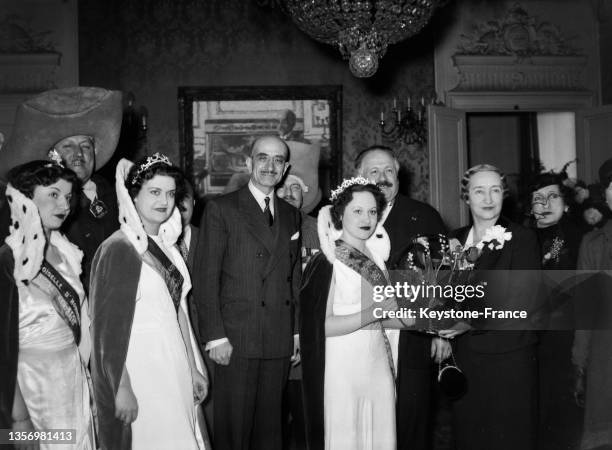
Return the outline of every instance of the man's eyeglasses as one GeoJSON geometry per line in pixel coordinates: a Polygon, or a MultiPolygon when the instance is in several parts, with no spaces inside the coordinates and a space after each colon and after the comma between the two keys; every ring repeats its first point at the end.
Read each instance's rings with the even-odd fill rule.
{"type": "Polygon", "coordinates": [[[546,205],[550,202],[555,201],[561,198],[561,194],[555,192],[551,192],[546,196],[545,196],[538,194],[534,195],[531,202],[533,206],[534,205],[537,204],[546,205]]]}

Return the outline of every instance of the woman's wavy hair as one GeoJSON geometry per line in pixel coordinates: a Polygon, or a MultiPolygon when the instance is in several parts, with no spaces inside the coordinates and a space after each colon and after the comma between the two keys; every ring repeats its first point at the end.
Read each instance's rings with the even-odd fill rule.
{"type": "Polygon", "coordinates": [[[75,172],[56,163],[44,160],[36,160],[19,165],[13,168],[8,172],[7,181],[16,189],[29,198],[33,199],[35,188],[39,186],[47,187],[55,183],[61,179],[71,183],[71,188],[72,198],[70,203],[71,211],[73,211],[81,188],[81,183],[75,172]]]}
{"type": "Polygon", "coordinates": [[[488,164],[480,164],[470,168],[464,172],[463,176],[460,183],[460,194],[461,198],[465,201],[469,198],[469,182],[472,176],[477,173],[482,172],[495,172],[500,176],[503,190],[503,194],[504,198],[508,195],[508,191],[506,177],[504,173],[500,169],[495,166],[488,164]]]}
{"type": "Polygon", "coordinates": [[[173,165],[169,165],[163,162],[157,162],[142,170],[140,169],[148,162],[146,157],[134,163],[130,169],[125,182],[125,186],[132,200],[138,195],[145,182],[150,180],[159,175],[171,177],[175,180],[176,187],[175,196],[175,204],[179,204],[183,200],[185,193],[184,174],[179,168],[173,165]]]}
{"type": "Polygon", "coordinates": [[[386,201],[383,192],[375,184],[355,184],[350,186],[340,193],[332,203],[332,206],[330,212],[333,225],[338,230],[342,229],[342,219],[346,206],[352,201],[354,193],[361,192],[370,192],[374,197],[377,208],[377,223],[381,218],[386,205],[386,201]]]}

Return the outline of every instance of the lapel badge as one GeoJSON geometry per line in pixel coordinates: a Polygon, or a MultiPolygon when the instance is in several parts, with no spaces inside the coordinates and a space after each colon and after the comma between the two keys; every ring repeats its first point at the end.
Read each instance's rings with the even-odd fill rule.
{"type": "Polygon", "coordinates": [[[97,219],[104,217],[107,213],[108,212],[108,208],[106,206],[102,201],[97,198],[95,198],[93,202],[91,202],[89,209],[90,213],[97,219]]]}

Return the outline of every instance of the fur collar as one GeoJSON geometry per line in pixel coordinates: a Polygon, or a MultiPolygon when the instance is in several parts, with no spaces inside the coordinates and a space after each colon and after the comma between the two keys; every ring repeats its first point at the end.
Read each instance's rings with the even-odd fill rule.
{"type": "MultiPolygon", "coordinates": [[[[140,255],[142,255],[147,251],[148,243],[147,235],[131,198],[125,186],[125,181],[129,171],[133,164],[132,162],[126,159],[121,159],[117,165],[116,172],[116,188],[119,211],[120,228],[140,255]]],[[[159,236],[164,246],[171,247],[176,243],[182,231],[181,218],[178,208],[175,207],[172,214],[166,222],[162,223],[159,230],[159,236]]]]}
{"type": "MultiPolygon", "coordinates": [[[[46,240],[38,210],[33,201],[9,184],[6,189],[6,198],[9,203],[11,212],[11,223],[8,237],[4,240],[11,249],[15,261],[13,275],[17,283],[25,286],[37,275],[40,270],[44,257],[46,245],[46,240]]],[[[83,255],[82,251],[58,231],[51,231],[50,236],[50,242],[64,257],[73,272],[77,275],[81,274],[81,263],[83,255]]]]}

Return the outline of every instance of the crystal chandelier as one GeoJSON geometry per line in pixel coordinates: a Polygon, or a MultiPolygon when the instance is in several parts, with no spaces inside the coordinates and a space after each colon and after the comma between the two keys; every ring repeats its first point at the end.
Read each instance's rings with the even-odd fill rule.
{"type": "Polygon", "coordinates": [[[376,72],[379,62],[386,52],[388,45],[396,43],[415,35],[427,24],[436,8],[443,0],[373,0],[369,1],[355,0],[282,0],[285,9],[299,28],[317,41],[337,46],[344,58],[348,59],[351,72],[358,77],[370,77],[376,72]]]}

